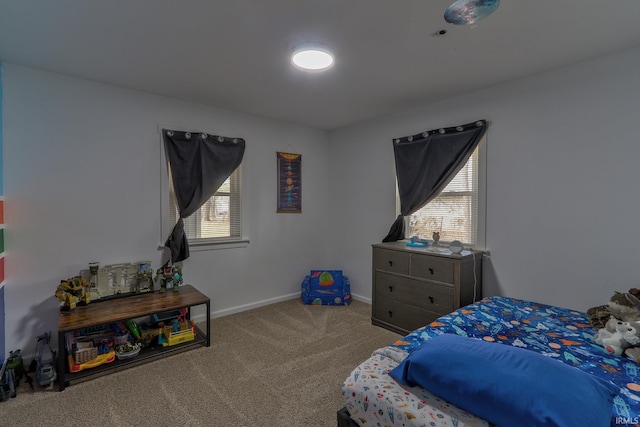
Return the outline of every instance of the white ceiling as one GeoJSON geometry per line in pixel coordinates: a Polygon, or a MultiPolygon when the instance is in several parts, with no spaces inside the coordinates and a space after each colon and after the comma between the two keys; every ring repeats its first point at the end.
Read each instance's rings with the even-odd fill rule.
{"type": "Polygon", "coordinates": [[[503,0],[496,13],[472,26],[455,26],[444,22],[443,15],[451,0],[0,0],[0,60],[208,105],[329,130],[408,109],[426,103],[640,45],[640,0],[503,0]],[[326,73],[305,73],[289,64],[290,49],[304,41],[324,43],[334,49],[337,63],[326,73]],[[443,29],[448,32],[442,36],[432,36],[443,29]]]}

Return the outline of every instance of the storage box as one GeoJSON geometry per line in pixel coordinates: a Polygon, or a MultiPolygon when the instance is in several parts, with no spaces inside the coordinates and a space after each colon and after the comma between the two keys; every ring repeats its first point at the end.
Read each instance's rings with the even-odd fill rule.
{"type": "Polygon", "coordinates": [[[74,345],[73,358],[75,364],[81,364],[85,363],[94,359],[98,356],[97,351],[97,347],[93,346],[93,342],[86,341],[88,342],[78,342],[74,345]]]}
{"type": "Polygon", "coordinates": [[[162,337],[161,342],[163,346],[170,346],[194,340],[195,336],[193,326],[189,328],[176,331],[171,327],[167,327],[161,328],[162,333],[162,337]]]}

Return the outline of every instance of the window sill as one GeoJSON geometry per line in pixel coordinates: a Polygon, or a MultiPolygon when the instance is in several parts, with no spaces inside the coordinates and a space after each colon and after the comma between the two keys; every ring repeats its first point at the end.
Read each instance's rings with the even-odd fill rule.
{"type": "Polygon", "coordinates": [[[189,250],[192,252],[206,251],[215,250],[227,249],[244,248],[248,247],[249,243],[249,239],[243,240],[224,241],[218,242],[189,242],[189,250]]]}

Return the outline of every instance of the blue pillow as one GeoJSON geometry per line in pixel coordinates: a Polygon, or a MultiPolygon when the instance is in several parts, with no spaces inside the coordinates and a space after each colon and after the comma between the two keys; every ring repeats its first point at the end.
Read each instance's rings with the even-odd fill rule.
{"type": "Polygon", "coordinates": [[[419,385],[456,406],[499,426],[609,426],[611,422],[613,398],[619,393],[619,387],[573,367],[530,350],[449,334],[444,334],[426,341],[389,373],[398,382],[411,387],[419,385]]]}

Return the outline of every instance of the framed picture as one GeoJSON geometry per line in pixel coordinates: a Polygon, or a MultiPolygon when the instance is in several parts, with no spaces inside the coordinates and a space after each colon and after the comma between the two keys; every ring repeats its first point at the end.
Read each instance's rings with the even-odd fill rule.
{"type": "Polygon", "coordinates": [[[302,213],[301,204],[302,200],[301,191],[301,155],[291,153],[277,152],[277,170],[278,174],[277,191],[277,213],[302,213]]]}

